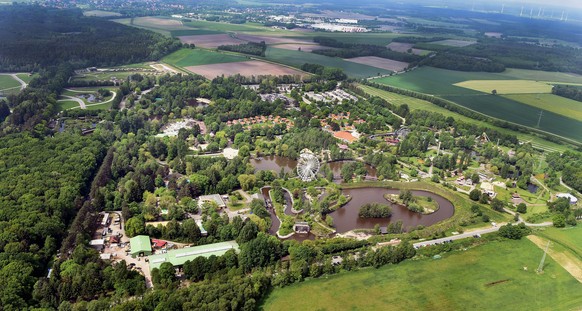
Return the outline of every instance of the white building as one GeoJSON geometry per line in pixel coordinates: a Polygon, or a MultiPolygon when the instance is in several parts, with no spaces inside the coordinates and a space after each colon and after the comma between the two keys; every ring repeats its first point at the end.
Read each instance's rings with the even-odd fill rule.
{"type": "Polygon", "coordinates": [[[561,198],[565,198],[569,199],[570,204],[576,204],[578,202],[578,198],[577,198],[571,194],[567,193],[560,193],[556,195],[556,197],[561,198]]]}

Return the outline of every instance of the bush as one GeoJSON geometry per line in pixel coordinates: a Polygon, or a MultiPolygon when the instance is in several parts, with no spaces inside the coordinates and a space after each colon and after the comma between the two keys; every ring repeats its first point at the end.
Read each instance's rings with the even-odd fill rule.
{"type": "Polygon", "coordinates": [[[514,226],[510,224],[500,227],[499,231],[498,232],[500,236],[510,239],[518,240],[522,238],[524,236],[528,235],[531,231],[524,223],[520,223],[519,225],[514,226]]]}
{"type": "Polygon", "coordinates": [[[554,227],[561,228],[565,227],[566,223],[566,219],[564,215],[562,214],[555,214],[552,219],[554,227]]]}
{"type": "Polygon", "coordinates": [[[521,214],[523,214],[527,213],[527,207],[525,203],[521,203],[517,205],[517,212],[521,214]]]}
{"type": "Polygon", "coordinates": [[[481,191],[477,189],[473,189],[469,194],[470,199],[474,201],[478,201],[480,199],[481,195],[481,191]]]}
{"type": "Polygon", "coordinates": [[[384,204],[376,203],[369,203],[362,206],[359,212],[359,217],[364,218],[387,218],[391,216],[391,211],[392,213],[390,206],[384,204]]]}

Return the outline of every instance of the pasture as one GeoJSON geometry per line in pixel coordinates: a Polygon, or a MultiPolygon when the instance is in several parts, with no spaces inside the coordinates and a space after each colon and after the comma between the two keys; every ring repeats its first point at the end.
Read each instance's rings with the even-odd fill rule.
{"type": "Polygon", "coordinates": [[[299,309],[320,310],[468,310],[568,310],[577,309],[582,306],[582,285],[551,258],[547,257],[543,275],[535,272],[544,251],[526,239],[518,240],[493,241],[468,250],[444,254],[442,259],[433,259],[409,260],[397,265],[389,265],[376,269],[370,268],[317,279],[312,279],[283,288],[275,289],[266,299],[263,304],[264,310],[295,310],[299,309]]]}
{"type": "Polygon", "coordinates": [[[367,56],[365,57],[360,57],[345,59],[344,60],[374,67],[392,71],[397,72],[403,71],[405,69],[409,66],[409,63],[398,61],[372,56],[367,56]]]}
{"type": "Polygon", "coordinates": [[[545,228],[541,231],[535,234],[559,243],[574,253],[582,259],[582,226],[575,226],[577,227],[557,228],[551,227],[545,228]]]}
{"type": "Polygon", "coordinates": [[[520,95],[504,95],[504,97],[514,101],[522,103],[530,106],[549,111],[570,118],[580,121],[582,121],[582,103],[580,102],[563,97],[551,94],[524,94],[520,95]]]}
{"type": "Polygon", "coordinates": [[[259,61],[245,61],[243,62],[236,62],[216,64],[193,66],[184,67],[190,72],[201,75],[209,79],[212,79],[218,76],[229,76],[237,74],[244,76],[275,75],[275,76],[282,75],[305,75],[305,73],[295,69],[276,64],[259,61]]]}
{"type": "Polygon", "coordinates": [[[527,142],[531,142],[534,147],[550,151],[558,151],[562,152],[566,150],[566,146],[544,140],[534,135],[526,134],[495,126],[483,121],[475,120],[470,118],[435,105],[427,101],[394,93],[389,92],[360,84],[360,88],[371,95],[380,97],[395,105],[407,104],[411,110],[424,110],[442,114],[446,116],[450,116],[457,120],[468,123],[497,130],[501,132],[515,135],[522,141],[527,142]]]}
{"type": "Polygon", "coordinates": [[[306,63],[318,64],[331,67],[341,68],[348,76],[356,78],[365,78],[382,74],[389,74],[391,71],[366,65],[346,61],[340,58],[337,58],[294,50],[288,50],[271,47],[268,47],[266,51],[266,58],[272,61],[299,68],[306,63]]]}
{"type": "Polygon", "coordinates": [[[548,93],[552,93],[552,86],[548,84],[540,82],[528,80],[469,80],[453,84],[457,86],[470,89],[486,93],[491,93],[493,89],[498,94],[515,94],[548,93]]]}
{"type": "Polygon", "coordinates": [[[393,51],[403,53],[408,53],[409,49],[413,54],[420,55],[426,55],[432,52],[432,51],[413,48],[414,44],[412,43],[408,43],[392,42],[386,46],[388,48],[393,51]]]}
{"type": "Polygon", "coordinates": [[[163,58],[162,61],[176,67],[183,67],[203,65],[222,63],[238,62],[248,60],[248,57],[241,56],[230,54],[197,49],[181,49],[163,58]]]}

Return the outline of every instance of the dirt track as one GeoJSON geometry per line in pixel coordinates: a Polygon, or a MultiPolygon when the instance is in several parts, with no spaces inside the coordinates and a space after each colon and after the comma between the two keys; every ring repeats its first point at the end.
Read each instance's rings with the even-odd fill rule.
{"type": "Polygon", "coordinates": [[[203,76],[210,79],[223,75],[228,76],[239,74],[244,76],[273,75],[304,75],[304,73],[294,69],[278,65],[260,61],[246,61],[244,62],[236,62],[217,64],[195,66],[191,66],[184,68],[189,71],[203,76]]]}

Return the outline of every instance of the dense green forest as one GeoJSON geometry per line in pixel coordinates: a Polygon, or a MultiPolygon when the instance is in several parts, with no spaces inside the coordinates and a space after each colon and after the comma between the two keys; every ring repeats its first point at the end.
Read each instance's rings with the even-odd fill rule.
{"type": "Polygon", "coordinates": [[[559,96],[571,99],[582,102],[582,88],[568,85],[554,85],[552,89],[552,93],[559,96]]]}
{"type": "Polygon", "coordinates": [[[222,45],[218,46],[217,50],[222,50],[241,53],[246,54],[260,56],[265,57],[265,52],[267,47],[264,41],[260,42],[261,43],[249,42],[244,44],[234,45],[222,45]]]}
{"type": "Polygon", "coordinates": [[[155,60],[179,48],[181,44],[177,39],[167,38],[162,35],[97,18],[85,17],[80,9],[68,9],[64,10],[30,5],[16,5],[0,7],[0,36],[3,40],[0,44],[0,71],[31,71],[66,62],[75,68],[91,66],[109,66],[155,60]]]}

